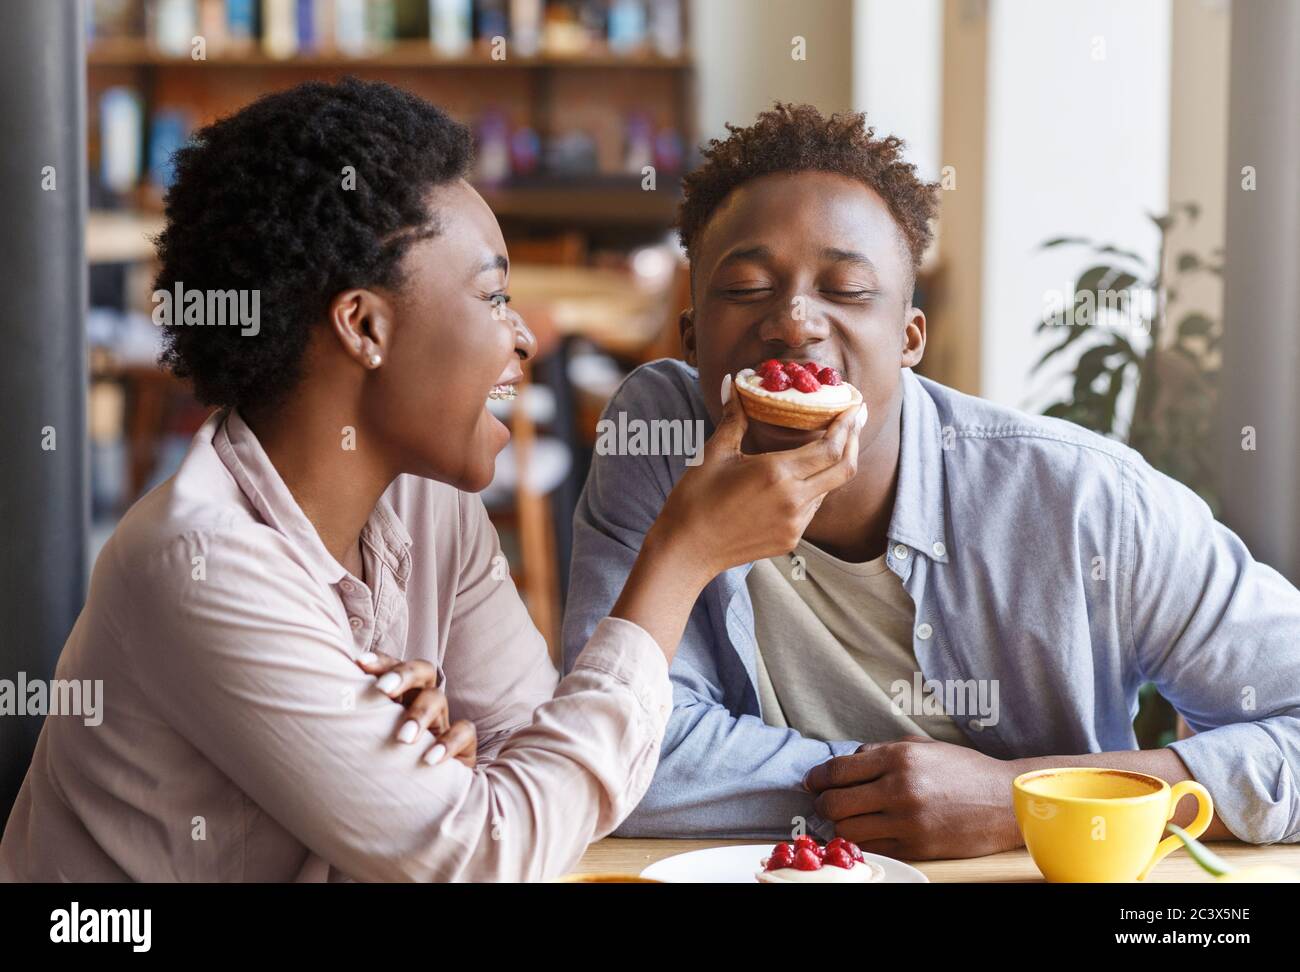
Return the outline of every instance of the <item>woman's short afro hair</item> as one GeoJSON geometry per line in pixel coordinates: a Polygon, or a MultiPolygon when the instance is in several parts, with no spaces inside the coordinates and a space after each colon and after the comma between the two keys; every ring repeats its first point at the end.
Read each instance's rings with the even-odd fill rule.
{"type": "Polygon", "coordinates": [[[232,115],[200,129],[173,157],[176,176],[165,198],[166,225],[156,241],[161,268],[154,287],[171,292],[178,282],[188,291],[259,291],[259,330],[245,336],[234,326],[164,326],[161,362],[192,382],[197,396],[207,404],[251,408],[275,404],[297,384],[311,328],[339,292],[352,287],[399,287],[399,262],[412,241],[437,234],[436,215],[427,210],[427,191],[464,175],[472,162],[471,132],[428,102],[388,84],[347,78],[336,83],[311,82],[265,96],[232,115]]]}
{"type": "Polygon", "coordinates": [[[863,113],[838,113],[826,118],[815,106],[776,103],[748,127],[726,126],[730,134],[724,140],[712,139],[704,150],[704,163],[683,179],[684,196],[678,219],[680,237],[689,257],[694,258],[701,235],[715,211],[732,191],[748,181],[768,174],[819,171],[839,174],[863,182],[882,197],[897,224],[915,274],[933,234],[930,224],[938,209],[938,183],[926,183],[917,178],[915,166],[902,159],[903,141],[894,136],[876,138],[863,113]]]}

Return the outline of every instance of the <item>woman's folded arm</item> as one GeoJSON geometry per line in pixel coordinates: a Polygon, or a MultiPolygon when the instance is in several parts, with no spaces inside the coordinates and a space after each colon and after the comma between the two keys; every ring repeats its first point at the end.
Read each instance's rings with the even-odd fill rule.
{"type": "Polygon", "coordinates": [[[132,602],[122,619],[134,629],[134,675],[154,698],[159,714],[262,809],[319,856],[352,879],[381,881],[526,880],[552,876],[572,867],[590,840],[609,831],[630,811],[648,785],[670,705],[665,658],[648,634],[628,621],[609,619],[594,633],[587,651],[525,727],[505,740],[495,758],[472,770],[453,760],[429,767],[419,760],[428,746],[402,744],[395,737],[405,710],[374,688],[374,679],[358,668],[341,604],[297,563],[289,543],[267,527],[253,525],[211,533],[192,533],[176,540],[133,580],[132,602]],[[197,556],[205,557],[203,573],[190,570],[197,556]]]}

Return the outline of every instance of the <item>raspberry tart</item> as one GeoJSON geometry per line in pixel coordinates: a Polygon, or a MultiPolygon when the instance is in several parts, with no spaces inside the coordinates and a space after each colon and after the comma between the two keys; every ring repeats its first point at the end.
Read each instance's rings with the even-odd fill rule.
{"type": "Polygon", "coordinates": [[[856,844],[839,837],[835,838],[823,847],[811,838],[803,836],[790,843],[783,842],[776,845],[770,856],[761,862],[763,869],[755,875],[760,883],[871,883],[883,880],[884,870],[878,865],[868,861],[856,844]]]}
{"type": "Polygon", "coordinates": [[[748,416],[752,419],[774,425],[803,430],[825,429],[839,413],[862,403],[861,392],[845,381],[834,368],[810,362],[783,361],[768,359],[754,369],[743,369],[735,376],[734,387],[748,416]]]}

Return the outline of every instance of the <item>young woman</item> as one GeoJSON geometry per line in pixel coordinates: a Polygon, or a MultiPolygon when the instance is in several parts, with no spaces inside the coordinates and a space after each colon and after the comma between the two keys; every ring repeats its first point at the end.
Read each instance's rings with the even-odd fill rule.
{"type": "Polygon", "coordinates": [[[178,473],[130,510],[97,562],[87,604],[61,655],[57,678],[103,682],[102,722],[51,715],[0,844],[0,878],[20,880],[522,880],[558,875],[633,809],[651,779],[671,701],[667,669],[695,598],[718,571],[791,549],[824,495],[855,474],[858,416],[845,414],[823,439],[790,453],[742,456],[743,414],[732,400],[700,464],[674,487],[609,617],[600,623],[568,676],[559,680],[502,564],[496,537],[477,498],[509,433],[484,407],[488,397],[507,397],[535,343],[507,303],[508,259],[496,219],[464,178],[471,156],[469,132],[423,101],[386,85],[347,81],[276,93],[203,130],[177,155],[156,286],[173,297],[163,359],[217,410],[197,434],[178,473]],[[234,294],[257,319],[218,325],[211,312],[234,294]],[[723,507],[744,508],[745,517],[717,516],[723,507]]]}

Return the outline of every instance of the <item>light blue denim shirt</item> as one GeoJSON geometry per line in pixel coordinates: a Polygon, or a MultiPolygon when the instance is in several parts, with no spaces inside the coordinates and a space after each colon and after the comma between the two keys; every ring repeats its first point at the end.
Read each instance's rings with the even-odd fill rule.
{"type": "MultiPolygon", "coordinates": [[[[995,679],[999,703],[995,719],[956,718],[975,749],[1000,759],[1137,749],[1133,726],[1140,684],[1153,681],[1197,734],[1171,744],[1195,777],[1210,790],[1219,816],[1237,837],[1257,843],[1300,841],[1300,593],[1275,570],[1258,562],[1192,491],[1152,468],[1133,449],[1064,421],[1032,416],[954,391],[904,369],[899,476],[886,560],[916,604],[912,646],[923,678],[949,684],[995,679]]],[[[764,724],[756,688],[754,620],[744,566],[722,573],[702,592],[671,667],[674,706],[653,785],[617,833],[624,835],[780,837],[802,816],[813,832],[829,837],[830,823],[816,816],[800,781],[811,766],[875,740],[820,741],[764,724]]],[[[575,515],[572,577],[563,633],[565,664],[570,664],[616,599],[645,535],[686,464],[684,456],[597,454],[575,515]]],[[[639,368],[625,381],[605,412],[608,419],[701,421],[712,432],[693,368],[665,359],[639,368]]],[[[744,516],[744,510],[722,510],[718,516],[744,516]]]]}

